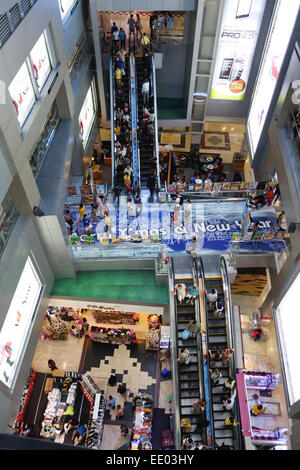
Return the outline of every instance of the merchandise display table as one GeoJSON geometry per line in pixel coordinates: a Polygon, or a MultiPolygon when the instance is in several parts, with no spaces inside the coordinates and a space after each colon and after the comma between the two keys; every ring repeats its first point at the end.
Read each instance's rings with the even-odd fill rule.
{"type": "Polygon", "coordinates": [[[102,327],[92,326],[88,336],[95,342],[101,342],[115,344],[130,344],[136,342],[136,337],[135,333],[133,329],[115,328],[108,328],[102,327]]]}
{"type": "Polygon", "coordinates": [[[152,428],[153,406],[153,401],[149,398],[141,397],[136,399],[136,404],[135,415],[133,425],[131,445],[131,450],[152,450],[151,437],[152,439],[152,428]]]}

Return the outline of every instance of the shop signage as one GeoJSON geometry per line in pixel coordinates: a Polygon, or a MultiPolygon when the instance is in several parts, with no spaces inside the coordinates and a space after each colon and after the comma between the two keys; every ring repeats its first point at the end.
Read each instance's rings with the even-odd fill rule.
{"type": "Polygon", "coordinates": [[[21,360],[24,354],[28,337],[33,324],[42,288],[42,284],[34,267],[30,258],[28,258],[19,281],[2,328],[0,332],[0,380],[9,387],[13,387],[13,382],[21,360]]]}
{"type": "Polygon", "coordinates": [[[84,149],[86,145],[89,138],[91,129],[93,124],[96,112],[94,101],[93,88],[94,84],[92,83],[87,94],[79,116],[80,135],[83,143],[84,149]]]}
{"type": "Polygon", "coordinates": [[[277,5],[271,26],[269,32],[269,36],[263,57],[248,117],[247,127],[252,159],[256,151],[265,122],[281,68],[294,27],[298,13],[300,4],[300,0],[278,0],[277,5]]]}
{"type": "Polygon", "coordinates": [[[26,60],[19,70],[17,74],[13,80],[8,88],[21,128],[26,120],[36,100],[36,99],[28,68],[26,60]]]}
{"type": "Polygon", "coordinates": [[[243,100],[247,86],[253,58],[265,6],[266,0],[226,0],[225,2],[219,39],[210,97],[213,99],[230,100],[243,100]]]}
{"type": "Polygon", "coordinates": [[[30,59],[33,72],[35,78],[38,86],[39,90],[41,90],[47,79],[51,71],[51,66],[47,47],[45,37],[43,33],[33,48],[30,53],[30,59]]]}

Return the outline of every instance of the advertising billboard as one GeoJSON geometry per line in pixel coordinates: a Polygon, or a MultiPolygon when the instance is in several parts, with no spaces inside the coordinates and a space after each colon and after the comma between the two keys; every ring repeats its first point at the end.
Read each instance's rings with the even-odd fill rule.
{"type": "Polygon", "coordinates": [[[0,333],[0,380],[9,387],[12,387],[14,379],[18,370],[18,366],[25,352],[26,342],[33,324],[42,288],[42,284],[30,258],[28,258],[24,267],[6,317],[0,333]]]}
{"type": "Polygon", "coordinates": [[[250,145],[252,159],[256,151],[265,122],[281,68],[293,30],[298,13],[300,4],[300,0],[278,0],[272,22],[269,31],[269,35],[260,68],[251,104],[247,124],[248,138],[250,145]]]}
{"type": "Polygon", "coordinates": [[[51,71],[51,65],[48,51],[44,34],[44,32],[40,37],[30,53],[30,57],[33,73],[37,83],[39,90],[41,90],[47,79],[51,71]]]}
{"type": "Polygon", "coordinates": [[[265,7],[266,0],[226,0],[224,6],[223,14],[214,71],[210,96],[211,99],[228,100],[237,100],[241,101],[244,99],[253,58],[258,36],[265,7]]]}
{"type": "Polygon", "coordinates": [[[36,99],[28,68],[26,60],[19,70],[15,77],[11,83],[8,88],[17,116],[19,122],[21,127],[23,126],[36,100],[36,99]]]}
{"type": "Polygon", "coordinates": [[[300,273],[298,275],[276,310],[277,317],[280,336],[281,354],[288,392],[290,405],[293,405],[296,401],[300,399],[300,376],[298,355],[299,349],[299,338],[300,318],[299,314],[298,301],[300,285],[300,273]]]}
{"type": "Polygon", "coordinates": [[[84,149],[89,138],[91,129],[93,124],[96,112],[94,101],[94,94],[93,89],[94,83],[92,82],[87,94],[79,116],[80,134],[83,144],[84,149]]]}

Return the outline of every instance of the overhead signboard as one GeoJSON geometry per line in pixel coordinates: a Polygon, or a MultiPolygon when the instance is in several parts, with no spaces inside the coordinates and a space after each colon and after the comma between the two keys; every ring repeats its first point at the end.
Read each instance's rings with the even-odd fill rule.
{"type": "Polygon", "coordinates": [[[17,74],[11,83],[8,88],[17,116],[19,122],[21,127],[23,126],[36,100],[36,97],[34,91],[27,64],[26,60],[19,70],[17,74]]]}
{"type": "Polygon", "coordinates": [[[96,110],[94,102],[94,83],[92,82],[87,94],[79,116],[80,135],[83,143],[84,149],[86,145],[90,135],[91,130],[94,120],[96,114],[96,110]]]}
{"type": "Polygon", "coordinates": [[[47,79],[51,71],[51,65],[48,51],[44,33],[40,37],[30,53],[30,57],[33,73],[37,83],[39,90],[41,90],[47,79]]]}
{"type": "Polygon", "coordinates": [[[19,281],[2,328],[0,332],[0,380],[9,387],[12,387],[14,379],[18,370],[18,366],[24,354],[27,340],[33,324],[42,288],[42,284],[30,258],[28,258],[19,281]]]}
{"type": "Polygon", "coordinates": [[[252,159],[254,157],[266,119],[284,58],[292,35],[300,4],[300,0],[278,0],[269,32],[268,40],[262,60],[260,69],[251,104],[247,122],[248,138],[250,145],[252,159]]]}
{"type": "Polygon", "coordinates": [[[214,71],[210,96],[211,99],[226,100],[243,100],[245,96],[249,76],[265,7],[266,0],[226,0],[224,6],[223,14],[214,71]]]}

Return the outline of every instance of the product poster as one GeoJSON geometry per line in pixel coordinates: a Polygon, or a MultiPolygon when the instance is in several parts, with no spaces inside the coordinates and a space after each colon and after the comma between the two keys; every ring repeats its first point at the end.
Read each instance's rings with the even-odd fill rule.
{"type": "Polygon", "coordinates": [[[80,134],[83,142],[83,146],[85,147],[89,137],[91,129],[95,116],[96,111],[95,110],[93,95],[92,84],[89,89],[82,108],[79,117],[80,134]]]}
{"type": "Polygon", "coordinates": [[[13,385],[13,380],[16,374],[18,365],[22,356],[25,352],[26,340],[28,336],[29,330],[33,323],[34,315],[40,296],[42,285],[30,259],[28,258],[16,289],[5,320],[0,333],[0,380],[9,387],[13,385]]]}
{"type": "Polygon", "coordinates": [[[276,85],[281,68],[292,33],[300,5],[300,0],[279,0],[277,7],[270,29],[270,35],[262,63],[252,101],[248,118],[247,126],[252,156],[253,157],[256,151],[262,131],[269,109],[276,85]]]}
{"type": "Polygon", "coordinates": [[[26,62],[24,62],[20,69],[8,88],[11,97],[17,116],[19,122],[21,127],[23,126],[36,100],[36,98],[26,62]]]}
{"type": "Polygon", "coordinates": [[[225,0],[224,9],[214,71],[210,97],[213,99],[230,100],[243,100],[247,86],[254,53],[256,46],[265,7],[266,0],[225,0]]]}
{"type": "Polygon", "coordinates": [[[39,90],[41,90],[47,79],[51,71],[51,66],[45,38],[44,33],[43,33],[33,48],[30,53],[30,57],[33,73],[37,83],[39,90]]]}

